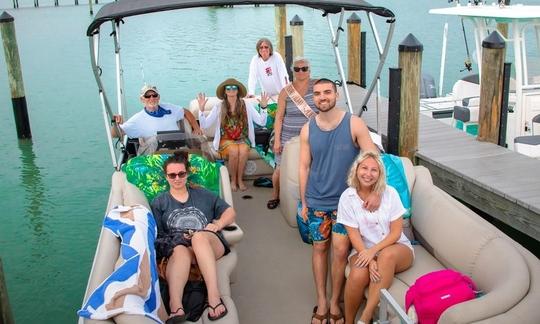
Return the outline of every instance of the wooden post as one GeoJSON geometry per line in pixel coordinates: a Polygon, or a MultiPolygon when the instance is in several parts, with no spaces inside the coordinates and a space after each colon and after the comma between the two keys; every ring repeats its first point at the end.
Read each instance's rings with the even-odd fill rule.
{"type": "Polygon", "coordinates": [[[399,45],[399,67],[402,71],[401,76],[401,87],[399,139],[399,155],[410,158],[414,162],[414,157],[418,147],[419,114],[420,98],[420,82],[423,45],[410,33],[399,45]]]}
{"type": "Polygon", "coordinates": [[[348,74],[347,83],[359,85],[361,84],[361,60],[360,56],[361,48],[361,20],[359,16],[354,12],[347,20],[348,36],[348,74]]]}
{"type": "Polygon", "coordinates": [[[39,0],[34,0],[34,7],[39,7],[39,0]]]}
{"type": "Polygon", "coordinates": [[[293,80],[293,73],[291,68],[293,61],[293,40],[291,35],[287,35],[286,37],[285,35],[285,63],[288,75],[289,75],[289,81],[292,82],[293,80]]]}
{"type": "Polygon", "coordinates": [[[293,57],[304,57],[304,39],[303,35],[304,33],[303,20],[296,14],[290,22],[292,38],[293,46],[293,57]]]}
{"type": "Polygon", "coordinates": [[[361,41],[360,60],[361,64],[360,65],[360,81],[361,79],[360,85],[361,87],[366,88],[366,32],[364,31],[365,32],[361,32],[361,36],[360,43],[361,41]]]}
{"type": "Polygon", "coordinates": [[[11,310],[8,298],[7,289],[5,281],[4,273],[1,258],[0,261],[0,323],[5,324],[14,324],[14,319],[11,310]]]}
{"type": "Polygon", "coordinates": [[[75,5],[79,5],[79,1],[77,0],[75,0],[75,5]]]}
{"type": "Polygon", "coordinates": [[[497,31],[493,31],[482,43],[482,59],[480,89],[480,98],[479,119],[478,140],[497,144],[499,140],[499,130],[500,124],[501,106],[503,94],[503,80],[505,49],[505,41],[497,31]]]}
{"type": "Polygon", "coordinates": [[[58,0],[54,0],[54,5],[55,7],[59,6],[58,0]]]}
{"type": "Polygon", "coordinates": [[[18,0],[13,0],[13,5],[14,9],[20,8],[19,7],[18,0]]]}
{"type": "Polygon", "coordinates": [[[89,7],[90,15],[93,15],[93,7],[92,0],[89,0],[89,7]]]}
{"type": "Polygon", "coordinates": [[[284,56],[285,50],[285,42],[284,38],[286,34],[286,5],[275,5],[275,30],[277,39],[275,48],[277,49],[277,52],[284,56]]]}
{"type": "Polygon", "coordinates": [[[17,134],[19,139],[29,139],[32,137],[28,115],[25,93],[20,61],[13,17],[4,11],[0,17],[0,30],[2,37],[9,82],[11,93],[12,103],[16,126],[17,134]]]}
{"type": "MultiPolygon", "coordinates": [[[[506,23],[497,23],[497,28],[503,37],[507,38],[508,36],[508,24],[506,23]]],[[[505,0],[505,5],[510,5],[510,0],[505,0]]]]}

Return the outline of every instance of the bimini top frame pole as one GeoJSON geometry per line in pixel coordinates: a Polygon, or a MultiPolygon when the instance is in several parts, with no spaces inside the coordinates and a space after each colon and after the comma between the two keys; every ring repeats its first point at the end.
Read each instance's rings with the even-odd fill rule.
{"type": "Polygon", "coordinates": [[[381,48],[379,38],[373,21],[373,17],[368,13],[369,22],[374,34],[379,52],[380,57],[378,66],[373,78],[373,79],[363,100],[359,114],[360,117],[364,111],[367,110],[367,104],[380,76],[384,64],[389,51],[392,38],[395,26],[395,19],[391,18],[386,21],[390,24],[388,31],[384,48],[381,53],[381,48]]]}
{"type": "Polygon", "coordinates": [[[343,87],[345,95],[346,103],[350,112],[353,113],[353,108],[345,77],[345,75],[338,45],[339,41],[339,35],[340,31],[343,31],[342,25],[343,21],[344,14],[344,10],[341,10],[338,26],[336,31],[334,34],[333,26],[329,15],[327,15],[327,20],[332,37],[332,41],[331,41],[334,53],[336,59],[336,63],[343,87]]]}

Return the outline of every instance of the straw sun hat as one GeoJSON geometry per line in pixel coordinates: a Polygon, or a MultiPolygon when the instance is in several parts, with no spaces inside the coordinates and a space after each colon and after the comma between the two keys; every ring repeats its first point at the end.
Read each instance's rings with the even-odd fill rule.
{"type": "Polygon", "coordinates": [[[220,99],[225,99],[225,87],[229,85],[234,85],[238,87],[238,94],[240,98],[246,97],[247,91],[245,87],[242,83],[237,80],[233,78],[229,78],[224,81],[220,84],[218,86],[216,90],[216,96],[220,99]]]}

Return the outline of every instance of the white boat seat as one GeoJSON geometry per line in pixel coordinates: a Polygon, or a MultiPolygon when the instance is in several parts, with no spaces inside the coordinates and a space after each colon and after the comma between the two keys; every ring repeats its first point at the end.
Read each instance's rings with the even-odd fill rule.
{"type": "Polygon", "coordinates": [[[537,123],[540,124],[540,114],[539,114],[534,117],[533,116],[532,123],[532,135],[534,135],[534,127],[535,125],[533,124],[537,123]]]}
{"type": "Polygon", "coordinates": [[[540,135],[532,135],[528,136],[521,136],[514,138],[514,147],[516,152],[535,158],[540,158],[540,135]]]}

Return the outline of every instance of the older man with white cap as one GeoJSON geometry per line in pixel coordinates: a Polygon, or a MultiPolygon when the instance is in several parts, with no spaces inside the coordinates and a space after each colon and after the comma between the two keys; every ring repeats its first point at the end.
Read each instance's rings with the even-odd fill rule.
{"type": "MultiPolygon", "coordinates": [[[[186,118],[190,125],[194,134],[202,135],[202,131],[199,126],[195,118],[190,111],[176,105],[165,103],[160,103],[160,96],[157,87],[152,85],[144,85],[140,92],[140,99],[144,107],[143,109],[124,122],[121,115],[115,115],[114,120],[118,125],[122,132],[131,138],[139,138],[140,146],[138,151],[138,155],[152,153],[156,147],[155,138],[158,131],[179,130],[178,121],[186,118]]],[[[112,128],[112,136],[120,136],[116,132],[116,128],[112,128]]]]}

